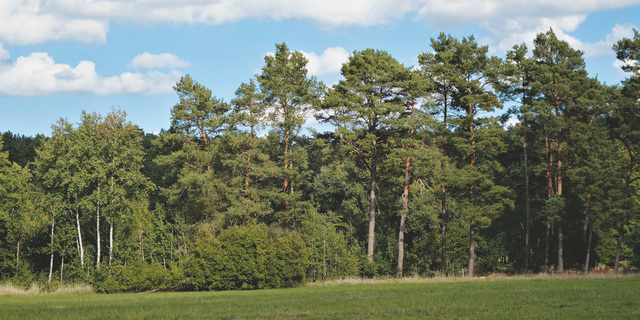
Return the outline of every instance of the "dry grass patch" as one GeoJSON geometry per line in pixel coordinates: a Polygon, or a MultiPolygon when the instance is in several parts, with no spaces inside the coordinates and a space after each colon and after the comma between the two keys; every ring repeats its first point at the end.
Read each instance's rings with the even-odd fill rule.
{"type": "Polygon", "coordinates": [[[415,276],[409,277],[404,277],[399,279],[393,278],[375,278],[371,279],[361,278],[347,278],[313,282],[308,284],[310,286],[329,286],[352,285],[382,284],[397,283],[445,283],[458,282],[481,281],[501,281],[531,279],[551,280],[574,279],[607,279],[630,278],[635,278],[640,277],[640,273],[593,273],[585,274],[581,272],[566,272],[562,273],[553,273],[549,274],[543,273],[535,274],[513,275],[509,275],[502,273],[498,274],[494,273],[484,276],[471,278],[459,276],[447,277],[443,276],[429,277],[428,278],[415,276]]]}
{"type": "Polygon", "coordinates": [[[82,284],[64,285],[59,286],[53,290],[47,290],[47,288],[40,285],[36,283],[32,284],[28,289],[21,288],[9,283],[0,284],[0,296],[33,296],[44,295],[67,294],[85,294],[94,293],[93,289],[90,285],[86,284],[82,284]]]}

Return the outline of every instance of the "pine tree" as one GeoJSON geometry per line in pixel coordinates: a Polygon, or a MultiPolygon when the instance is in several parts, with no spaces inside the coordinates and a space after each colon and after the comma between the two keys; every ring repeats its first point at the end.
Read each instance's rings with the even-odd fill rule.
{"type": "Polygon", "coordinates": [[[308,76],[307,66],[308,60],[299,52],[291,52],[285,43],[277,44],[274,56],[268,55],[264,57],[265,65],[262,69],[262,73],[257,78],[261,90],[264,95],[264,102],[268,105],[270,125],[285,149],[280,153],[283,166],[282,174],[284,182],[279,202],[283,203],[279,210],[283,215],[282,220],[286,229],[292,228],[295,224],[295,212],[300,209],[295,206],[298,196],[294,194],[296,181],[303,182],[305,175],[304,170],[306,166],[306,154],[303,149],[294,148],[294,143],[299,132],[313,106],[318,104],[324,86],[313,77],[308,76]]]}
{"type": "Polygon", "coordinates": [[[407,69],[393,58],[387,52],[370,49],[362,51],[356,51],[342,67],[341,72],[344,78],[330,90],[323,106],[324,114],[318,115],[326,121],[336,126],[335,136],[341,145],[356,156],[369,173],[370,179],[370,200],[368,242],[367,249],[368,261],[373,262],[374,254],[377,190],[377,181],[379,173],[379,167],[388,152],[388,141],[395,127],[388,121],[400,117],[406,110],[401,102],[401,89],[402,83],[408,76],[407,69]]]}

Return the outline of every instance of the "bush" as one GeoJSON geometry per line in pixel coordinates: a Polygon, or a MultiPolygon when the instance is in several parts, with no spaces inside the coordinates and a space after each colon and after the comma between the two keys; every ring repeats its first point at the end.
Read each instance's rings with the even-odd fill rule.
{"type": "Polygon", "coordinates": [[[109,268],[103,268],[102,270],[94,272],[92,284],[96,292],[101,293],[134,292],[140,292],[157,290],[164,291],[172,291],[180,289],[179,283],[181,274],[168,269],[164,269],[161,265],[155,264],[149,264],[142,262],[136,262],[126,266],[116,266],[109,268]]]}
{"type": "Polygon", "coordinates": [[[305,271],[309,263],[309,252],[300,236],[296,233],[292,232],[287,235],[278,236],[272,232],[264,225],[254,225],[250,226],[233,227],[222,231],[218,237],[209,236],[203,237],[196,241],[185,264],[184,273],[187,278],[185,285],[190,290],[219,290],[281,288],[301,285],[305,280],[305,271]]]}

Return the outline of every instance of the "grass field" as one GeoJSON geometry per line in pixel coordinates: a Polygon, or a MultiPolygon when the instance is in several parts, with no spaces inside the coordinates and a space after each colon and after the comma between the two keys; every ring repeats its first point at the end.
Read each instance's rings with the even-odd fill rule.
{"type": "Polygon", "coordinates": [[[302,288],[271,290],[214,292],[123,294],[62,294],[23,296],[13,295],[0,297],[0,319],[256,319],[308,318],[341,319],[439,318],[488,319],[640,319],[640,277],[595,278],[590,277],[556,278],[533,277],[529,278],[485,279],[464,280],[460,279],[398,281],[358,281],[320,285],[310,285],[302,288]]]}

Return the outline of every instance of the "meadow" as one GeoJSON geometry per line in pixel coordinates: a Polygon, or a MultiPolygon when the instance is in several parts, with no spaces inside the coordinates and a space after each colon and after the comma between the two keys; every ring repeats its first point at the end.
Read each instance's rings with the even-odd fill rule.
{"type": "Polygon", "coordinates": [[[356,280],[309,284],[305,287],[286,289],[243,291],[124,294],[64,293],[52,294],[6,294],[0,297],[0,319],[227,319],[277,319],[300,318],[333,319],[387,319],[391,318],[416,319],[432,318],[495,319],[640,319],[640,276],[566,277],[532,276],[499,279],[411,279],[399,281],[393,280],[356,280]]]}

